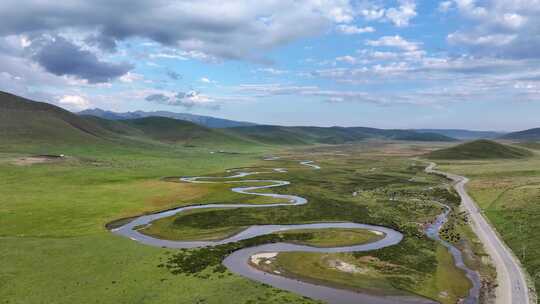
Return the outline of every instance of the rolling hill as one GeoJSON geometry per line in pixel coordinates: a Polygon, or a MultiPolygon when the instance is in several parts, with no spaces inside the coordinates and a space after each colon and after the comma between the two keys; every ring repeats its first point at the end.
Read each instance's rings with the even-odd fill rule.
{"type": "Polygon", "coordinates": [[[149,116],[131,119],[114,117],[110,119],[92,115],[77,115],[51,104],[33,101],[7,93],[0,92],[0,140],[5,143],[52,144],[86,144],[120,142],[125,143],[157,141],[165,143],[180,143],[186,145],[244,145],[248,144],[283,145],[338,144],[356,142],[367,139],[422,141],[453,141],[450,137],[433,133],[423,133],[407,130],[389,130],[359,127],[294,127],[259,125],[253,125],[218,129],[210,128],[188,121],[174,118],[149,116]]]}
{"type": "Polygon", "coordinates": [[[4,92],[0,92],[0,139],[5,143],[21,142],[32,143],[46,142],[50,143],[61,142],[71,142],[76,143],[89,142],[93,142],[109,135],[109,132],[98,125],[63,109],[47,103],[33,101],[4,92]]]}
{"type": "Polygon", "coordinates": [[[252,143],[236,136],[223,133],[221,130],[211,129],[186,121],[162,117],[148,117],[118,121],[105,119],[93,116],[79,116],[54,105],[30,100],[0,91],[0,142],[7,144],[29,144],[33,145],[48,144],[77,145],[91,145],[99,143],[121,143],[126,144],[139,142],[160,141],[160,142],[204,145],[229,144],[245,144],[252,143]]]}
{"type": "Polygon", "coordinates": [[[118,122],[128,127],[139,131],[147,137],[158,141],[172,143],[199,144],[248,144],[249,141],[237,136],[227,134],[221,131],[204,127],[191,122],[187,121],[164,117],[146,117],[142,118],[125,120],[118,122]]]}
{"type": "Polygon", "coordinates": [[[251,126],[256,125],[253,123],[236,121],[208,116],[198,115],[187,113],[179,113],[164,111],[157,111],[147,112],[141,111],[117,113],[118,112],[107,111],[97,108],[95,109],[90,109],[79,112],[78,115],[90,116],[94,116],[110,120],[123,120],[150,117],[164,117],[187,121],[209,128],[226,128],[244,126],[251,126]]]}
{"type": "Polygon", "coordinates": [[[481,159],[516,159],[529,157],[533,154],[525,149],[503,144],[488,140],[475,140],[477,141],[468,142],[451,147],[434,151],[426,155],[427,158],[432,159],[454,159],[458,160],[481,159]]]}
{"type": "Polygon", "coordinates": [[[415,129],[414,131],[422,133],[434,133],[462,140],[487,139],[494,139],[502,136],[506,133],[501,132],[491,131],[480,131],[460,129],[415,129]]]}
{"type": "Polygon", "coordinates": [[[455,139],[439,134],[429,133],[421,133],[405,130],[390,130],[360,127],[304,127],[300,126],[296,127],[275,126],[267,125],[260,125],[256,126],[227,128],[225,131],[230,134],[235,134],[256,141],[267,144],[286,144],[295,145],[318,144],[339,144],[355,142],[367,139],[397,140],[416,141],[454,141],[455,139]]]}
{"type": "Polygon", "coordinates": [[[522,141],[540,141],[540,128],[535,128],[531,129],[509,133],[501,137],[501,139],[517,140],[522,141]]]}

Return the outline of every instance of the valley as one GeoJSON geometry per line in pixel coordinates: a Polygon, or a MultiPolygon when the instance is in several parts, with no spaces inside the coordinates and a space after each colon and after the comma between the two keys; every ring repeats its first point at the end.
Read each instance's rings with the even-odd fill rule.
{"type": "MultiPolygon", "coordinates": [[[[2,297],[6,303],[37,303],[42,301],[58,303],[133,302],[164,303],[227,303],[232,295],[240,303],[343,303],[361,300],[371,303],[455,303],[465,299],[469,303],[490,303],[497,291],[495,267],[472,229],[449,179],[424,171],[433,158],[444,171],[466,174],[471,177],[471,193],[483,209],[486,205],[481,186],[489,181],[478,177],[491,168],[502,168],[525,183],[517,186],[531,189],[526,201],[534,198],[534,172],[514,169],[534,165],[537,153],[530,144],[511,146],[482,141],[459,145],[452,142],[407,140],[352,135],[361,130],[302,128],[264,128],[256,133],[207,128],[175,119],[155,117],[116,121],[90,117],[79,117],[47,105],[32,106],[31,101],[15,101],[3,112],[10,117],[36,116],[49,127],[41,128],[35,121],[23,124],[23,128],[3,133],[0,155],[3,226],[1,256],[2,297]],[[440,232],[440,240],[429,233],[430,227],[440,232]],[[478,277],[474,282],[464,270],[475,273],[478,277]],[[437,222],[447,212],[447,221],[437,222]],[[462,267],[455,264],[458,258],[463,260],[462,267]],[[501,167],[501,158],[510,164],[501,167]]],[[[514,217],[493,217],[487,215],[516,253],[523,239],[515,239],[504,230],[514,217]]],[[[533,254],[520,256],[528,272],[535,271],[533,254]]],[[[6,127],[19,122],[7,119],[1,122],[6,127]]],[[[384,130],[383,135],[404,133],[384,130]]],[[[498,199],[511,191],[504,188],[498,199]]],[[[527,250],[534,252],[534,243],[527,250]]]]}

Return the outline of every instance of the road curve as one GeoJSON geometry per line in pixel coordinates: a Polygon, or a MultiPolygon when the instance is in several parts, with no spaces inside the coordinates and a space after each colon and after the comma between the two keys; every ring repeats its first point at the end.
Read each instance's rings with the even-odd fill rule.
{"type": "Polygon", "coordinates": [[[462,200],[462,205],[467,211],[471,220],[471,225],[474,231],[484,245],[485,249],[492,259],[497,271],[497,280],[498,286],[496,290],[496,304],[533,304],[532,298],[533,294],[528,288],[525,271],[522,269],[521,265],[510,249],[505,245],[491,225],[487,221],[476,204],[466,191],[465,186],[469,180],[468,178],[454,174],[435,170],[436,164],[431,162],[430,165],[426,168],[426,172],[442,175],[455,182],[454,187],[462,200]]]}

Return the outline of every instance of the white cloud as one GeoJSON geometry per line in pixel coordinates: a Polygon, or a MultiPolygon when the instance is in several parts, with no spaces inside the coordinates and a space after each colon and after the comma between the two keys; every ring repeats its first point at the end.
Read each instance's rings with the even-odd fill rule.
{"type": "Polygon", "coordinates": [[[376,40],[366,40],[366,44],[370,46],[381,47],[389,47],[401,49],[407,51],[416,51],[420,48],[418,43],[408,41],[398,35],[393,36],[384,36],[376,40]]]}
{"type": "Polygon", "coordinates": [[[486,0],[482,1],[470,0],[452,0],[460,16],[466,20],[467,27],[449,35],[448,40],[455,44],[464,46],[471,52],[477,55],[518,58],[540,58],[538,50],[540,46],[540,0],[486,0]]]}
{"type": "Polygon", "coordinates": [[[216,0],[182,1],[163,0],[158,2],[139,0],[130,1],[129,14],[126,14],[126,6],[119,5],[113,6],[106,2],[83,0],[72,2],[53,1],[19,0],[19,1],[0,1],[0,19],[4,21],[0,30],[0,36],[38,33],[61,34],[68,31],[93,32],[95,41],[107,42],[112,49],[119,43],[137,37],[143,39],[145,44],[156,42],[160,45],[177,48],[186,52],[177,56],[206,60],[210,58],[228,59],[261,60],[267,51],[296,40],[323,33],[337,24],[350,24],[358,17],[357,2],[352,0],[307,0],[303,1],[291,0],[260,0],[254,5],[253,1],[245,0],[223,1],[216,0]]]}
{"type": "Polygon", "coordinates": [[[397,27],[404,27],[408,26],[410,22],[413,18],[417,16],[416,8],[416,4],[415,0],[398,0],[399,6],[386,8],[371,4],[371,6],[360,10],[360,15],[364,17],[365,20],[370,21],[384,21],[393,23],[397,27]]]}
{"type": "Polygon", "coordinates": [[[438,11],[445,13],[449,11],[452,7],[453,6],[453,2],[451,1],[444,1],[440,2],[438,7],[438,11]]]}
{"type": "Polygon", "coordinates": [[[65,96],[60,97],[58,101],[58,104],[63,107],[65,107],[71,110],[77,110],[77,111],[89,108],[91,105],[89,101],[85,98],[81,96],[77,95],[63,95],[65,96]]]}
{"type": "Polygon", "coordinates": [[[346,25],[342,24],[337,26],[338,31],[345,34],[355,34],[368,33],[375,32],[374,28],[370,26],[364,27],[361,28],[353,25],[346,25]]]}
{"type": "Polygon", "coordinates": [[[266,73],[273,75],[283,75],[289,73],[289,71],[272,68],[260,68],[255,71],[266,73]]]}
{"type": "Polygon", "coordinates": [[[144,76],[140,74],[129,72],[119,78],[120,81],[126,83],[132,83],[144,79],[144,76]]]}
{"type": "Polygon", "coordinates": [[[369,21],[378,20],[384,17],[385,13],[385,9],[378,9],[374,8],[376,9],[364,9],[360,12],[363,17],[367,20],[369,21]]]}
{"type": "Polygon", "coordinates": [[[448,35],[447,39],[450,43],[457,44],[462,44],[475,46],[492,47],[500,47],[511,43],[514,39],[518,36],[514,34],[494,34],[482,36],[479,36],[475,34],[469,34],[460,32],[456,32],[448,35]]]}
{"type": "Polygon", "coordinates": [[[527,22],[527,18],[521,15],[514,13],[504,13],[500,19],[501,24],[502,24],[507,27],[513,29],[518,29],[527,22]]]}
{"type": "Polygon", "coordinates": [[[416,3],[412,0],[400,0],[400,6],[397,8],[389,8],[386,12],[386,18],[392,22],[395,26],[399,27],[403,27],[408,26],[411,19],[417,15],[416,10],[416,3]]]}
{"type": "Polygon", "coordinates": [[[343,62],[351,64],[356,64],[358,61],[358,59],[352,56],[348,55],[344,56],[341,56],[336,58],[336,61],[341,62],[343,62]]]}

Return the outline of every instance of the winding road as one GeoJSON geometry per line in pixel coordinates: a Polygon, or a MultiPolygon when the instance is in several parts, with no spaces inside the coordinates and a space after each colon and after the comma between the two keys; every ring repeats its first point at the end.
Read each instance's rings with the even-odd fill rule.
{"type": "Polygon", "coordinates": [[[465,186],[469,180],[465,177],[453,174],[435,170],[436,164],[432,163],[426,168],[426,172],[442,175],[455,182],[454,187],[462,199],[462,205],[467,211],[471,219],[471,225],[474,231],[484,245],[487,252],[491,257],[495,265],[497,272],[497,280],[498,286],[496,290],[496,304],[533,304],[531,299],[532,293],[529,291],[526,279],[526,275],[519,262],[510,249],[505,245],[491,225],[486,220],[479,209],[476,204],[466,191],[465,186]]]}

